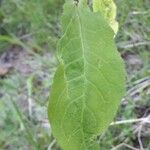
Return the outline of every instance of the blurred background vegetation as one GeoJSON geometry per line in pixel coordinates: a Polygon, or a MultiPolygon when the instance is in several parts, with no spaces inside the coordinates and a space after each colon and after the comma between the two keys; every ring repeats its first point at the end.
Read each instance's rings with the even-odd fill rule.
{"type": "MultiPolygon", "coordinates": [[[[53,137],[47,119],[47,109],[48,97],[54,73],[57,65],[56,52],[56,44],[60,36],[60,15],[62,11],[63,0],[0,0],[0,150],[61,150],[53,137]]],[[[116,42],[120,53],[125,62],[128,76],[127,77],[127,92],[122,102],[117,116],[114,121],[119,121],[124,120],[125,122],[112,125],[110,127],[104,134],[97,138],[102,150],[150,150],[150,121],[148,120],[150,117],[150,0],[115,0],[118,8],[118,15],[117,19],[120,25],[120,29],[116,38],[116,42]]]]}

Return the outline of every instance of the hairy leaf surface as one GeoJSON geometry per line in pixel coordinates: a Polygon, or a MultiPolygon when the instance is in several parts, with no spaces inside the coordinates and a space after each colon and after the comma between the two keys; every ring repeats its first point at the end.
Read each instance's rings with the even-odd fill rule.
{"type": "Polygon", "coordinates": [[[118,29],[118,22],[114,19],[116,19],[116,15],[117,11],[116,10],[116,6],[114,2],[112,1],[114,0],[93,0],[93,10],[96,12],[100,11],[101,13],[108,22],[111,27],[114,31],[115,35],[117,33],[118,29]]]}
{"type": "Polygon", "coordinates": [[[124,92],[124,85],[125,81],[124,66],[121,58],[117,50],[113,39],[114,33],[100,13],[94,13],[85,5],[80,3],[78,4],[71,2],[67,2],[64,7],[64,12],[62,18],[62,23],[63,35],[58,44],[58,55],[60,64],[55,74],[50,98],[49,109],[49,117],[53,133],[58,142],[64,150],[98,150],[99,146],[95,141],[96,137],[104,131],[109,125],[113,119],[117,110],[118,105],[124,92]]]}

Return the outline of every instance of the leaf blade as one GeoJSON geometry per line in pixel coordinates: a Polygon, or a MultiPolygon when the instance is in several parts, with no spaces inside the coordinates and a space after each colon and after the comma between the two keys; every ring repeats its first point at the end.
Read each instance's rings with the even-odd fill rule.
{"type": "Polygon", "coordinates": [[[64,150],[99,150],[98,145],[94,140],[98,134],[101,134],[108,126],[111,122],[117,110],[118,105],[124,91],[124,65],[116,49],[113,39],[113,32],[103,17],[98,13],[93,13],[84,5],[77,6],[69,1],[64,8],[64,13],[62,18],[63,36],[60,40],[59,45],[59,57],[60,65],[55,75],[49,106],[49,117],[52,127],[53,133],[64,150]]]}
{"type": "Polygon", "coordinates": [[[118,30],[118,22],[114,19],[116,19],[117,10],[115,9],[117,9],[115,3],[114,4],[113,0],[93,0],[93,10],[96,12],[100,12],[108,22],[111,27],[116,35],[117,32],[118,30]]]}

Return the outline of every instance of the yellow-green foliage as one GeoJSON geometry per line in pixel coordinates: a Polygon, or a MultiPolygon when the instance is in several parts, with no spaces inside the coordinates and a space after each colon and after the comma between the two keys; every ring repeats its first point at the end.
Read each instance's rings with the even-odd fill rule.
{"type": "Polygon", "coordinates": [[[93,0],[93,10],[96,12],[100,11],[101,13],[108,22],[112,29],[114,30],[115,34],[117,33],[118,29],[118,22],[115,20],[116,16],[116,6],[114,2],[112,1],[114,0],[93,0]]]}

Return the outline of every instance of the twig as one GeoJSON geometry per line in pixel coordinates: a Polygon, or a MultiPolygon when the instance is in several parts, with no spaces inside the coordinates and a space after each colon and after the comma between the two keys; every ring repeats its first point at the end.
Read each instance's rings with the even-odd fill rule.
{"type": "MultiPolygon", "coordinates": [[[[132,84],[135,85],[140,84],[144,82],[145,82],[150,81],[150,77],[148,76],[145,77],[140,79],[133,82],[132,84]]],[[[150,83],[150,82],[149,82],[149,83],[150,83]]]]}
{"type": "Polygon", "coordinates": [[[144,150],[143,145],[141,139],[141,134],[143,126],[143,124],[141,124],[139,128],[138,135],[138,141],[140,146],[140,150],[144,150]]]}
{"type": "Polygon", "coordinates": [[[110,124],[110,126],[118,125],[125,124],[138,123],[142,123],[140,122],[145,123],[150,123],[149,117],[146,117],[146,118],[132,119],[120,121],[117,121],[110,124]]]}
{"type": "Polygon", "coordinates": [[[139,93],[141,93],[141,91],[142,91],[146,88],[150,86],[150,78],[149,77],[145,77],[145,78],[138,80],[133,83],[135,85],[133,87],[128,90],[126,95],[122,100],[122,102],[126,100],[126,97],[130,96],[131,97],[139,93]]]}
{"type": "Polygon", "coordinates": [[[134,11],[130,13],[133,15],[141,15],[148,14],[150,12],[148,11],[134,11]]]}
{"type": "Polygon", "coordinates": [[[150,42],[146,41],[142,42],[134,43],[127,44],[129,43],[123,44],[122,45],[120,44],[117,46],[120,48],[127,49],[135,47],[142,46],[150,45],[150,42]]]}
{"type": "Polygon", "coordinates": [[[137,93],[138,93],[147,87],[150,86],[150,78],[136,85],[132,88],[129,90],[128,89],[127,96],[129,95],[132,96],[136,94],[137,93]]]}

